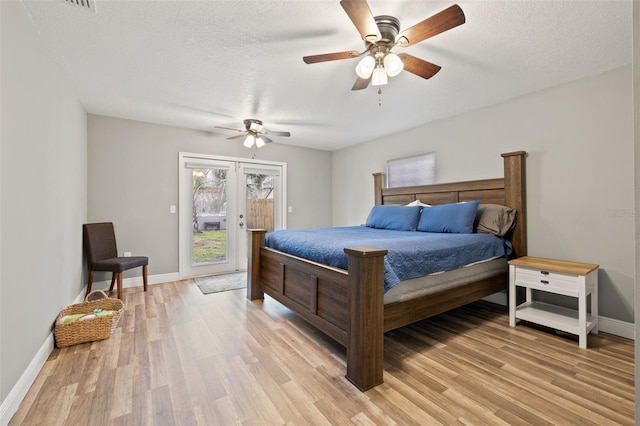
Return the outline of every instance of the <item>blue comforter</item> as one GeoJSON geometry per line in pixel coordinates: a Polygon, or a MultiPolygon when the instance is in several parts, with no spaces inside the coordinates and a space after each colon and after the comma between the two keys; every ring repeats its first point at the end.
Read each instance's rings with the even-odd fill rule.
{"type": "Polygon", "coordinates": [[[439,272],[455,269],[474,262],[507,255],[507,249],[503,239],[490,234],[479,233],[464,234],[435,233],[412,231],[398,231],[383,229],[376,229],[363,226],[279,230],[268,234],[266,238],[266,246],[286,253],[327,265],[347,270],[347,256],[344,251],[345,247],[367,246],[389,250],[384,260],[385,292],[401,281],[439,272]]]}

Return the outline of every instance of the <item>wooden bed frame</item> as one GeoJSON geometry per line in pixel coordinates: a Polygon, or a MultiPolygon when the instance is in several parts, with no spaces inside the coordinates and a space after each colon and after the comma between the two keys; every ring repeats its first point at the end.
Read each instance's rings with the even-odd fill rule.
{"type": "MultiPolygon", "coordinates": [[[[293,311],[346,348],[347,360],[347,378],[363,392],[383,382],[383,333],[466,304],[507,288],[508,270],[499,276],[470,283],[452,290],[444,290],[414,299],[383,305],[383,259],[387,251],[382,248],[360,247],[348,247],[344,249],[348,257],[348,271],[323,265],[265,247],[266,229],[248,230],[249,250],[247,298],[251,300],[262,299],[265,293],[293,311]]],[[[504,177],[500,178],[401,188],[383,188],[383,173],[374,173],[375,204],[404,204],[416,200],[432,205],[471,200],[508,206],[517,210],[517,224],[510,236],[514,249],[513,258],[527,255],[526,232],[525,151],[501,154],[504,160],[504,177]]]]}

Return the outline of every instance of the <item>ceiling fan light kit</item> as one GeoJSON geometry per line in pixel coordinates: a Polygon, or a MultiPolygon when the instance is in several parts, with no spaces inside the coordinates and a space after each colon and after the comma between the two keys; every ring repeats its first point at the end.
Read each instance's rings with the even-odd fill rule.
{"type": "Polygon", "coordinates": [[[383,85],[388,83],[387,77],[395,77],[403,70],[404,65],[401,59],[396,55],[390,52],[385,54],[378,52],[375,57],[370,55],[365,56],[361,59],[356,67],[356,74],[363,79],[371,79],[371,84],[375,86],[378,85],[383,85]]]}
{"type": "Polygon", "coordinates": [[[384,68],[386,72],[389,77],[395,77],[404,69],[404,65],[401,59],[396,55],[392,53],[388,53],[383,60],[384,68]]]}
{"type": "Polygon", "coordinates": [[[254,145],[255,139],[255,137],[251,134],[249,134],[246,138],[243,144],[245,147],[250,148],[254,145]]]}
{"type": "Polygon", "coordinates": [[[388,82],[387,74],[382,64],[378,64],[380,65],[377,65],[372,74],[371,79],[371,84],[374,86],[386,85],[388,82]]]}
{"type": "Polygon", "coordinates": [[[358,77],[351,90],[363,90],[370,84],[374,86],[384,85],[388,83],[388,77],[394,77],[404,70],[425,79],[432,78],[442,67],[405,53],[398,55],[391,53],[391,49],[396,46],[405,48],[465,23],[465,17],[461,8],[455,4],[440,12],[401,32],[399,19],[387,15],[373,16],[366,0],[341,0],[341,5],[360,34],[365,44],[365,51],[361,53],[354,51],[347,51],[307,56],[303,57],[303,61],[308,64],[337,60],[350,59],[363,56],[356,66],[355,70],[358,77]]]}

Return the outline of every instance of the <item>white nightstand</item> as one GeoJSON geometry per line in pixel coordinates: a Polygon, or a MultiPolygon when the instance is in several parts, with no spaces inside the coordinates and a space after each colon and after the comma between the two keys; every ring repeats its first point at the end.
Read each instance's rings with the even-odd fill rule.
{"type": "Polygon", "coordinates": [[[595,335],[598,331],[598,271],[599,265],[595,264],[573,262],[525,256],[509,261],[509,325],[514,327],[518,318],[573,334],[579,335],[579,345],[582,349],[587,347],[587,334],[592,331],[595,335]],[[578,298],[578,311],[533,300],[532,290],[537,290],[578,298]],[[524,303],[516,306],[515,287],[526,287],[526,299],[524,303]],[[587,312],[587,295],[591,295],[590,312],[587,312]]]}

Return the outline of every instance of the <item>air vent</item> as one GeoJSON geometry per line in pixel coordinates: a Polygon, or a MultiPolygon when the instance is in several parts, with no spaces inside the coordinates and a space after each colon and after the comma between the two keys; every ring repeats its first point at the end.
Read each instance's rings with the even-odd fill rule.
{"type": "Polygon", "coordinates": [[[80,7],[88,11],[96,12],[96,7],[95,0],[65,0],[66,3],[75,6],[80,7]]]}

